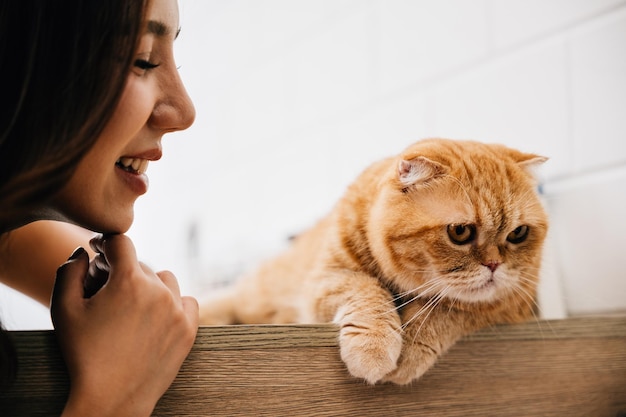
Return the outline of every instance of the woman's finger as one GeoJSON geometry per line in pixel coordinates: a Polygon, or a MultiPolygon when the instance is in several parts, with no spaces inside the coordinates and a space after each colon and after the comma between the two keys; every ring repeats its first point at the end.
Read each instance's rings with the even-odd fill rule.
{"type": "Polygon", "coordinates": [[[137,270],[139,264],[134,246],[132,242],[126,235],[115,235],[107,236],[102,243],[102,251],[109,268],[109,279],[113,280],[117,278],[132,276],[133,272],[137,270]]]}
{"type": "Polygon", "coordinates": [[[67,261],[58,269],[51,298],[51,313],[54,323],[55,314],[61,312],[64,306],[73,304],[66,301],[74,299],[79,299],[83,297],[84,288],[83,287],[85,277],[87,273],[89,261],[89,256],[84,248],[78,247],[67,261]]]}
{"type": "Polygon", "coordinates": [[[161,271],[156,273],[156,274],[170,291],[175,295],[177,299],[180,299],[180,288],[177,280],[173,273],[169,271],[161,271]]]}
{"type": "Polygon", "coordinates": [[[90,298],[94,295],[105,285],[108,280],[110,268],[105,256],[103,247],[104,237],[103,235],[98,235],[90,240],[89,244],[91,248],[96,254],[89,264],[89,272],[85,280],[84,289],[84,298],[90,298]]]}
{"type": "Polygon", "coordinates": [[[188,296],[183,296],[182,299],[182,303],[185,313],[190,320],[191,318],[191,325],[197,329],[199,322],[199,306],[198,302],[194,297],[188,296]]]}
{"type": "Polygon", "coordinates": [[[84,298],[90,298],[98,292],[106,283],[108,281],[110,269],[103,254],[98,253],[89,264],[88,274],[85,279],[84,286],[84,298]]]}
{"type": "Polygon", "coordinates": [[[89,244],[92,250],[97,253],[102,253],[103,251],[103,247],[104,235],[100,234],[99,234],[90,239],[89,244]]]}

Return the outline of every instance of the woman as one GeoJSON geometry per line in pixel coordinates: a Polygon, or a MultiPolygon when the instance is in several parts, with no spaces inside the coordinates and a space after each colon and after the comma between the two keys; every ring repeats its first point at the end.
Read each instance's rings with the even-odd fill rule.
{"type": "MultiPolygon", "coordinates": [[[[134,200],[147,191],[146,166],[161,157],[161,138],[166,133],[188,128],[196,114],[178,75],[171,50],[178,31],[178,10],[175,0],[153,0],[146,2],[129,0],[52,2],[45,0],[1,1],[0,7],[0,84],[0,187],[0,279],[45,303],[51,282],[21,279],[30,275],[25,265],[46,265],[57,256],[25,244],[25,238],[38,239],[32,230],[43,231],[42,242],[58,240],[57,252],[83,240],[84,235],[62,226],[33,222],[37,220],[61,220],[104,233],[90,244],[97,255],[90,263],[88,252],[80,246],[58,270],[51,300],[51,317],[70,378],[70,393],[62,416],[148,416],[173,380],[192,345],[197,329],[197,302],[191,297],[181,297],[175,277],[167,271],[155,273],[137,260],[132,242],[123,233],[132,225],[134,200]],[[30,223],[31,232],[12,230],[30,223]]],[[[16,363],[4,332],[0,349],[4,377],[16,363]]]]}

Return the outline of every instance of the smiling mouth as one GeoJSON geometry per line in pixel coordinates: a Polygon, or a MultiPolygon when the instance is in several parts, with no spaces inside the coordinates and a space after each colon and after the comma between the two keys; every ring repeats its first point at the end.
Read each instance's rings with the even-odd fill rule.
{"type": "Polygon", "coordinates": [[[121,157],[116,161],[115,165],[127,172],[135,174],[142,174],[146,172],[150,160],[139,158],[125,157],[121,157]]]}

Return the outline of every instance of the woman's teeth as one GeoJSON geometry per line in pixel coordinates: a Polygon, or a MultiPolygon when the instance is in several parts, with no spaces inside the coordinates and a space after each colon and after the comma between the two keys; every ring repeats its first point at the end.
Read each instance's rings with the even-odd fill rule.
{"type": "Polygon", "coordinates": [[[125,157],[121,157],[116,163],[116,165],[128,172],[139,174],[146,173],[149,161],[145,159],[137,158],[125,157]]]}

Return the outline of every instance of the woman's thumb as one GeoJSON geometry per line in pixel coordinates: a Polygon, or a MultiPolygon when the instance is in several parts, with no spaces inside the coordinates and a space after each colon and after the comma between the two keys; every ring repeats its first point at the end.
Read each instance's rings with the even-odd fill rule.
{"type": "Polygon", "coordinates": [[[84,282],[89,266],[89,255],[83,247],[78,247],[72,254],[68,260],[58,268],[53,290],[52,294],[50,310],[54,321],[55,314],[63,305],[67,305],[66,300],[71,299],[82,299],[84,292],[84,282]]]}

